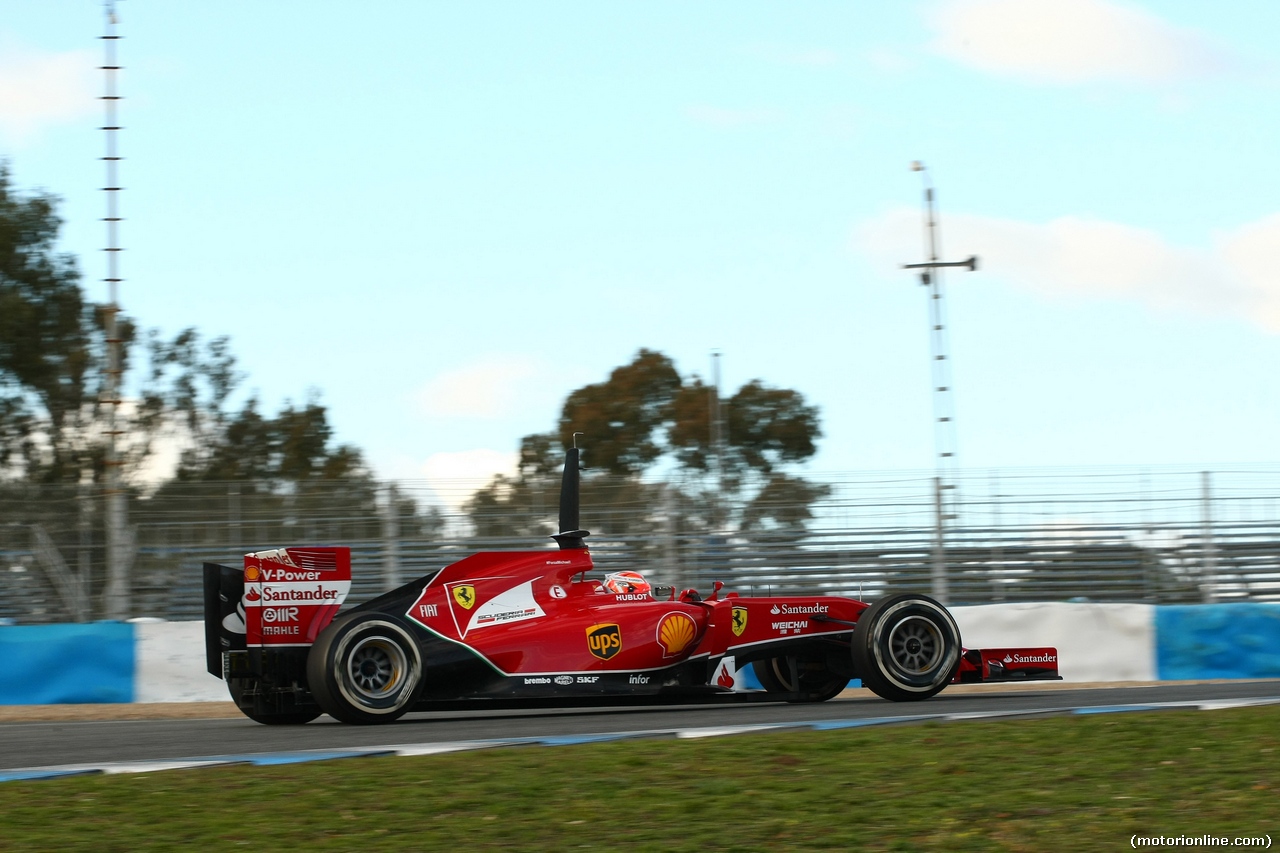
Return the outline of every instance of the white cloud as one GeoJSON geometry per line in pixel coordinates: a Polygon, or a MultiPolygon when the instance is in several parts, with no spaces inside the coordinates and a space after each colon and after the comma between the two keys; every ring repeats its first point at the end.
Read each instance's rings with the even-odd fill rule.
{"type": "Polygon", "coordinates": [[[469,365],[437,375],[418,392],[418,399],[424,412],[431,417],[448,417],[494,419],[510,414],[528,401],[533,378],[539,371],[529,358],[495,355],[469,365]]]}
{"type": "Polygon", "coordinates": [[[466,482],[484,485],[496,474],[515,475],[520,453],[512,451],[500,451],[489,449],[476,449],[464,451],[436,453],[421,464],[421,472],[426,479],[437,481],[466,482]]]}
{"type": "MultiPolygon", "coordinates": [[[[1043,224],[972,215],[950,214],[945,218],[946,259],[959,259],[978,254],[982,271],[1015,287],[1047,296],[1129,300],[1161,310],[1243,318],[1273,332],[1280,332],[1280,272],[1271,257],[1280,241],[1280,214],[1211,235],[1208,248],[1173,245],[1155,231],[1107,221],[1065,217],[1043,224]]],[[[854,244],[882,264],[896,266],[922,257],[922,225],[919,211],[901,207],[856,228],[854,244]]]]}
{"type": "Polygon", "coordinates": [[[497,474],[511,476],[515,475],[520,453],[512,451],[504,452],[483,448],[463,451],[436,453],[424,459],[405,454],[396,454],[385,458],[375,466],[378,477],[399,482],[404,493],[427,505],[438,506],[456,515],[477,490],[487,486],[497,474]]]}
{"type": "Polygon", "coordinates": [[[488,484],[496,474],[514,476],[520,455],[515,452],[504,452],[488,449],[476,449],[465,451],[438,453],[429,457],[420,466],[421,475],[426,479],[433,493],[443,505],[455,511],[479,489],[488,484]]]}
{"type": "Polygon", "coordinates": [[[990,72],[1061,84],[1113,81],[1160,83],[1215,74],[1230,69],[1236,62],[1199,31],[1179,27],[1132,5],[1097,0],[947,0],[935,8],[931,23],[938,36],[933,49],[961,63],[990,72]]]}
{"type": "Polygon", "coordinates": [[[97,110],[96,90],[100,89],[97,66],[101,64],[89,51],[74,51],[55,53],[43,52],[20,45],[8,37],[0,40],[0,134],[13,144],[25,144],[45,129],[57,124],[80,120],[97,110]]]}

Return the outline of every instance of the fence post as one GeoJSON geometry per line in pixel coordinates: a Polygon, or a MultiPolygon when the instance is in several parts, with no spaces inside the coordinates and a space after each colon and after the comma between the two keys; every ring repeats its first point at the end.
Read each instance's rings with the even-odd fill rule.
{"type": "Polygon", "coordinates": [[[77,569],[76,574],[79,578],[81,593],[84,597],[86,609],[85,615],[86,620],[92,618],[92,555],[93,521],[92,516],[94,505],[89,485],[81,482],[78,487],[77,498],[79,547],[77,557],[77,569]]]}
{"type": "Polygon", "coordinates": [[[945,507],[942,478],[938,476],[933,478],[934,485],[935,533],[932,560],[932,596],[942,603],[947,605],[949,596],[945,544],[945,507]]]}
{"type": "Polygon", "coordinates": [[[679,544],[677,537],[679,526],[677,516],[677,491],[669,484],[663,484],[662,489],[662,499],[664,522],[663,549],[664,559],[665,579],[671,586],[679,586],[682,581],[680,566],[679,544]]]}
{"type": "Polygon", "coordinates": [[[398,491],[394,483],[388,483],[385,488],[386,497],[384,506],[383,527],[383,591],[390,591],[400,586],[399,551],[398,491]]]}
{"type": "Polygon", "coordinates": [[[233,548],[240,549],[242,541],[241,532],[241,504],[240,500],[241,494],[239,483],[234,481],[228,484],[228,529],[230,544],[233,548]]]}
{"type": "Polygon", "coordinates": [[[1201,569],[1200,586],[1202,601],[1210,604],[1214,598],[1211,583],[1217,579],[1217,551],[1213,536],[1212,521],[1210,472],[1204,470],[1202,474],[1201,515],[1201,569]]]}

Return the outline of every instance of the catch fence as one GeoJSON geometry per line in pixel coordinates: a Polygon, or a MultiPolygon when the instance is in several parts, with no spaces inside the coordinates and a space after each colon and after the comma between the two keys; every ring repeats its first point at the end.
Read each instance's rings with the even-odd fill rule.
{"type": "MultiPolygon", "coordinates": [[[[955,518],[939,518],[938,481],[920,472],[805,476],[827,489],[812,505],[757,500],[749,514],[746,503],[668,483],[646,483],[590,477],[584,485],[583,525],[594,532],[588,543],[599,571],[637,569],[660,585],[709,591],[716,580],[745,593],[838,594],[872,599],[889,589],[939,593],[951,604],[1073,600],[1162,603],[1280,600],[1280,465],[1202,471],[1169,468],[970,471],[960,473],[946,505],[955,518]],[[942,588],[935,566],[945,565],[942,588]]],[[[245,552],[289,545],[347,545],[353,549],[354,603],[480,550],[552,548],[556,506],[551,485],[524,502],[463,512],[463,497],[484,483],[311,483],[286,494],[257,491],[242,483],[188,484],[129,499],[130,616],[176,620],[201,618],[200,565],[206,561],[237,565],[245,552]]],[[[78,621],[102,618],[104,566],[100,495],[87,488],[16,486],[0,486],[0,619],[23,623],[78,621]]]]}

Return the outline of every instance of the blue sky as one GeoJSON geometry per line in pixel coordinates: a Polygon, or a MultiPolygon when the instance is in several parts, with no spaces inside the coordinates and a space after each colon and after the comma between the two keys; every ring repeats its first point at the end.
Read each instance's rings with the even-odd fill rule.
{"type": "MultiPolygon", "coordinates": [[[[361,446],[379,474],[404,478],[482,477],[509,464],[521,435],[551,428],[565,395],[650,347],[668,353],[684,373],[708,374],[711,350],[720,350],[727,394],[752,378],[798,390],[821,408],[825,433],[811,472],[930,468],[933,456],[926,293],[897,265],[922,259],[921,178],[907,167],[922,159],[939,191],[944,257],[980,256],[981,271],[946,275],[961,467],[1274,462],[1280,415],[1274,372],[1280,353],[1280,122],[1279,3],[1076,0],[942,0],[935,2],[372,3],[119,0],[122,110],[123,308],[145,326],[230,335],[247,383],[270,409],[318,388],[340,440],[361,446]]],[[[100,1],[7,2],[0,20],[0,149],[18,184],[63,196],[64,249],[79,254],[90,294],[105,298],[99,71],[103,9],[100,1]]]]}

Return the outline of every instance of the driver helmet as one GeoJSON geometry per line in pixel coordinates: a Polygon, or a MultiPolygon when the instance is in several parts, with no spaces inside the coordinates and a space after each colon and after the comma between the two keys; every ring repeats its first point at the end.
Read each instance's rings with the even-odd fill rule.
{"type": "Polygon", "coordinates": [[[630,571],[619,571],[608,574],[603,582],[604,588],[615,594],[636,594],[651,595],[651,586],[641,573],[630,571]]]}

